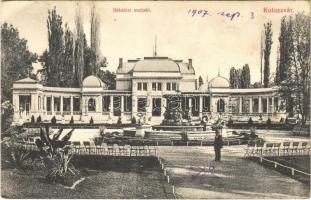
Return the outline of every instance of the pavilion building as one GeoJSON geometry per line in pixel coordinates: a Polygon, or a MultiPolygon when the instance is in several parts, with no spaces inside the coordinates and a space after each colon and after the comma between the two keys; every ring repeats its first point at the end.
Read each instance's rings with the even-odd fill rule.
{"type": "Polygon", "coordinates": [[[89,76],[84,79],[81,88],[46,87],[35,80],[27,78],[14,82],[13,89],[14,122],[19,124],[30,121],[32,116],[36,117],[41,116],[42,121],[50,121],[54,115],[59,123],[67,123],[73,118],[76,123],[88,123],[92,117],[95,123],[116,123],[120,117],[122,123],[131,123],[131,119],[134,117],[138,120],[145,120],[152,124],[160,124],[163,119],[163,115],[166,109],[174,109],[179,108],[190,116],[195,120],[202,119],[202,117],[215,118],[221,117],[225,119],[232,118],[232,120],[248,120],[250,116],[254,121],[259,120],[266,120],[269,118],[273,121],[278,121],[287,114],[282,110],[285,102],[280,98],[280,94],[277,87],[265,88],[231,89],[227,79],[219,75],[199,87],[198,88],[195,71],[190,58],[187,63],[180,60],[175,60],[165,57],[154,56],[141,59],[128,60],[125,63],[121,57],[119,60],[119,65],[116,72],[116,90],[108,90],[108,86],[95,76],[89,76]]]}

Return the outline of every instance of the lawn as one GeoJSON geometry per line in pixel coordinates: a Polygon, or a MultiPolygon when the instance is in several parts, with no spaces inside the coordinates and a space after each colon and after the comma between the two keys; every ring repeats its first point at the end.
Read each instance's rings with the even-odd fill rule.
{"type": "Polygon", "coordinates": [[[176,193],[179,198],[206,198],[210,199],[217,198],[248,198],[291,198],[305,198],[309,197],[310,190],[309,186],[275,171],[243,158],[240,153],[243,152],[242,146],[224,146],[221,162],[214,162],[214,152],[212,147],[160,147],[159,153],[161,156],[171,178],[172,184],[174,184],[176,189],[176,193]],[[215,172],[210,172],[207,169],[211,166],[215,167],[215,172]]]}
{"type": "MultiPolygon", "coordinates": [[[[83,173],[87,175],[85,180],[78,185],[77,185],[75,189],[68,189],[59,184],[55,185],[51,184],[45,182],[44,175],[41,171],[24,170],[8,169],[2,170],[1,177],[1,195],[5,198],[60,198],[64,199],[69,198],[114,198],[122,199],[129,198],[133,198],[137,199],[148,198],[148,199],[155,198],[163,199],[168,198],[173,198],[171,186],[165,182],[163,174],[158,165],[155,166],[145,165],[145,162],[139,162],[135,161],[129,161],[129,166],[123,164],[124,162],[119,163],[122,166],[112,167],[112,165],[106,169],[102,168],[98,169],[83,168],[83,173]]],[[[113,162],[118,165],[118,160],[113,162]]]]}

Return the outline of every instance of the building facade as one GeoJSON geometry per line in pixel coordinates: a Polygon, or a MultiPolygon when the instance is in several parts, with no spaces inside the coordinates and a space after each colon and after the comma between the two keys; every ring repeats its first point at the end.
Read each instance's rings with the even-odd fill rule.
{"type": "Polygon", "coordinates": [[[242,121],[247,120],[251,117],[254,121],[271,119],[273,121],[278,121],[287,113],[283,110],[285,102],[281,99],[277,88],[231,89],[227,79],[219,75],[199,87],[198,88],[195,71],[191,59],[185,62],[164,57],[155,56],[125,61],[120,58],[118,68],[116,72],[116,90],[108,90],[106,85],[96,76],[89,76],[84,79],[81,88],[71,88],[49,87],[44,86],[33,79],[27,78],[14,82],[13,89],[14,123],[20,124],[30,121],[32,116],[36,118],[41,116],[42,121],[50,121],[55,115],[57,122],[67,123],[72,119],[77,123],[89,123],[91,118],[97,123],[116,123],[119,119],[123,123],[130,123],[133,116],[138,120],[144,120],[152,124],[159,124],[163,119],[164,112],[168,109],[172,110],[179,108],[194,120],[199,120],[206,116],[210,119],[222,118],[242,121]]]}

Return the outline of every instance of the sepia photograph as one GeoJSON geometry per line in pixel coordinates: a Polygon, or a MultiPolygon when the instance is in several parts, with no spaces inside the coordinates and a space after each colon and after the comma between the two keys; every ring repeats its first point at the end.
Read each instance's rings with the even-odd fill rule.
{"type": "Polygon", "coordinates": [[[50,1],[4,1],[0,2],[1,47],[1,197],[7,199],[310,199],[310,98],[311,65],[310,48],[310,1],[272,1],[50,1]]]}

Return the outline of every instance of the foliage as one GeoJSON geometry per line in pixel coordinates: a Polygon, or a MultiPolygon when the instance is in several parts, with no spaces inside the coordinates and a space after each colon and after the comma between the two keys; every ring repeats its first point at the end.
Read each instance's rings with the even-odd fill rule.
{"type": "Polygon", "coordinates": [[[60,139],[63,129],[60,129],[57,133],[50,137],[49,132],[49,127],[45,125],[45,128],[40,127],[40,139],[36,139],[35,143],[39,150],[41,159],[44,166],[47,171],[46,180],[52,183],[60,183],[64,184],[66,178],[70,174],[75,176],[79,174],[79,171],[75,169],[75,168],[70,162],[73,155],[69,151],[70,146],[68,146],[68,142],[72,135],[74,129],[68,132],[65,136],[60,139]]]}
{"type": "Polygon", "coordinates": [[[118,124],[122,124],[121,116],[120,118],[119,116],[117,123],[118,124]]]}
{"type": "Polygon", "coordinates": [[[33,68],[31,64],[37,61],[37,55],[29,51],[27,44],[27,40],[19,37],[19,32],[14,26],[4,22],[1,26],[1,102],[10,101],[12,100],[12,93],[11,89],[14,81],[25,78],[29,75],[33,77],[35,75],[31,74],[33,68]]]}
{"type": "Polygon", "coordinates": [[[39,115],[37,119],[37,123],[41,123],[42,119],[41,120],[41,115],[39,115]]]}
{"type": "Polygon", "coordinates": [[[35,122],[35,118],[33,114],[31,117],[31,123],[34,124],[35,122]]]}
{"type": "Polygon", "coordinates": [[[233,66],[230,70],[230,87],[233,88],[239,88],[239,77],[237,73],[237,71],[233,66]]]}
{"type": "Polygon", "coordinates": [[[230,78],[229,83],[230,81],[230,87],[233,88],[250,88],[250,74],[249,65],[247,64],[245,64],[242,69],[237,69],[234,67],[233,66],[230,70],[230,78]]]}
{"type": "Polygon", "coordinates": [[[286,110],[290,116],[294,116],[294,111],[301,119],[303,125],[310,117],[310,58],[310,15],[306,15],[303,13],[297,13],[294,18],[291,17],[282,19],[281,24],[281,30],[279,40],[280,43],[279,68],[277,73],[279,77],[278,83],[281,87],[281,92],[282,96],[286,101],[286,110]]]}
{"type": "Polygon", "coordinates": [[[273,42],[272,41],[272,24],[270,20],[269,22],[268,22],[264,24],[265,34],[265,41],[264,58],[264,86],[266,89],[269,85],[270,73],[270,60],[271,46],[273,42]]]}
{"type": "Polygon", "coordinates": [[[69,124],[74,124],[74,120],[73,115],[70,120],[69,124]]]}
{"type": "Polygon", "coordinates": [[[54,125],[55,125],[57,121],[55,116],[53,116],[51,120],[51,124],[54,125]]]}
{"type": "Polygon", "coordinates": [[[8,101],[3,102],[1,105],[1,109],[2,113],[1,118],[1,131],[2,133],[8,129],[9,129],[12,122],[14,112],[13,107],[13,106],[10,102],[10,101],[6,100],[8,101]]]}
{"type": "Polygon", "coordinates": [[[48,52],[49,60],[50,65],[45,67],[47,67],[46,72],[47,70],[47,85],[50,86],[62,86],[61,80],[64,73],[63,70],[64,69],[63,64],[64,60],[63,55],[63,49],[64,41],[63,36],[64,32],[62,26],[62,17],[56,13],[56,8],[55,6],[53,10],[48,10],[47,29],[48,27],[48,40],[49,48],[48,52]]]}
{"type": "Polygon", "coordinates": [[[253,121],[251,116],[248,121],[248,124],[253,124],[253,121]]]}
{"type": "Polygon", "coordinates": [[[233,125],[233,121],[231,117],[230,117],[228,121],[228,125],[233,125]]]}
{"type": "Polygon", "coordinates": [[[115,80],[116,76],[114,72],[110,72],[109,70],[99,70],[98,75],[97,75],[107,86],[109,90],[112,90],[116,88],[116,82],[115,80]]]}
{"type": "Polygon", "coordinates": [[[256,82],[253,84],[253,88],[262,88],[263,87],[261,83],[260,82],[256,82]]]}
{"type": "Polygon", "coordinates": [[[271,125],[271,121],[270,117],[269,117],[266,122],[267,125],[271,125]]]}
{"type": "Polygon", "coordinates": [[[242,69],[241,78],[240,77],[241,81],[241,88],[250,88],[250,72],[249,65],[247,64],[245,64],[242,69]]]}

